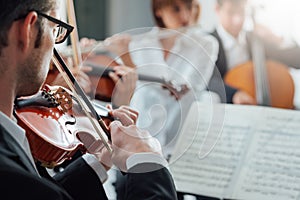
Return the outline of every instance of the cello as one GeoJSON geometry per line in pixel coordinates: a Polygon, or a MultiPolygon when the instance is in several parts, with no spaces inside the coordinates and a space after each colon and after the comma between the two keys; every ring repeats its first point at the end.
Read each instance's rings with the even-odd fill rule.
{"type": "Polygon", "coordinates": [[[225,74],[224,81],[229,85],[236,88],[244,91],[256,99],[256,103],[259,105],[276,107],[278,108],[293,109],[294,88],[294,84],[291,76],[289,73],[287,66],[278,62],[270,60],[266,60],[265,57],[264,48],[261,40],[257,36],[253,35],[250,39],[251,39],[251,51],[253,60],[246,63],[240,65],[234,68],[225,74]]]}

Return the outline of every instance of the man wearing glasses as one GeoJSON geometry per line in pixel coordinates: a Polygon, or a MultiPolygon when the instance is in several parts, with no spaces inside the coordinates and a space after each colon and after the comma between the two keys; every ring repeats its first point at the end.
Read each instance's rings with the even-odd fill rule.
{"type": "MultiPolygon", "coordinates": [[[[89,153],[75,161],[62,172],[51,178],[42,178],[35,166],[24,130],[16,124],[13,115],[14,101],[16,97],[32,95],[38,91],[46,78],[53,51],[54,43],[64,42],[73,28],[57,19],[57,0],[0,0],[1,15],[0,26],[0,124],[0,173],[1,199],[42,199],[46,200],[63,199],[107,199],[101,183],[105,178],[106,174],[105,169],[98,160],[103,158],[100,152],[97,158],[89,153]]],[[[176,199],[174,185],[168,171],[163,165],[165,161],[161,155],[160,144],[146,132],[138,130],[135,125],[125,126],[120,123],[125,119],[130,118],[130,114],[117,122],[110,123],[113,153],[106,157],[118,167],[127,171],[127,193],[124,199],[176,199]]]]}

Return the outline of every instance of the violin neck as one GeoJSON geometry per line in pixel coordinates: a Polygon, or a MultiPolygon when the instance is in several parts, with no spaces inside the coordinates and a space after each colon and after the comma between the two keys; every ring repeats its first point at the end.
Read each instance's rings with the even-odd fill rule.
{"type": "Polygon", "coordinates": [[[156,77],[148,75],[138,74],[138,79],[142,81],[153,82],[162,84],[166,84],[166,82],[164,78],[156,77]]]}
{"type": "Polygon", "coordinates": [[[86,73],[91,76],[104,77],[109,77],[109,73],[114,71],[111,67],[105,66],[104,66],[97,64],[89,62],[85,62],[84,65],[92,68],[91,69],[91,70],[87,72],[86,73]]]}
{"type": "MultiPolygon", "coordinates": [[[[103,66],[93,63],[88,62],[83,64],[92,68],[91,71],[87,72],[88,75],[97,76],[105,77],[109,77],[109,72],[114,72],[114,70],[113,69],[109,67],[103,66]]],[[[150,75],[140,74],[138,74],[138,79],[142,81],[153,82],[162,84],[166,84],[166,82],[164,78],[155,77],[150,75]]]]}

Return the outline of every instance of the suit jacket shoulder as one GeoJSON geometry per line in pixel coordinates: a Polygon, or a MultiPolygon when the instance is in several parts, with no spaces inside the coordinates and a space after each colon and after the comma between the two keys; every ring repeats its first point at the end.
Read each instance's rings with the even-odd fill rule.
{"type": "Polygon", "coordinates": [[[1,199],[37,199],[72,199],[68,194],[59,187],[47,180],[40,178],[35,170],[31,164],[26,163],[26,159],[28,160],[24,152],[22,154],[22,149],[17,149],[20,147],[17,143],[4,128],[0,124],[0,175],[1,195],[1,199]],[[28,169],[31,167],[33,169],[28,169]]]}
{"type": "Polygon", "coordinates": [[[30,162],[25,154],[18,144],[0,124],[0,174],[1,198],[6,199],[42,199],[47,200],[60,199],[67,200],[76,199],[80,200],[91,199],[107,199],[101,183],[96,174],[85,162],[82,158],[75,161],[73,165],[68,169],[56,177],[56,181],[52,180],[52,181],[46,179],[39,176],[32,165],[25,162],[30,162]]]}

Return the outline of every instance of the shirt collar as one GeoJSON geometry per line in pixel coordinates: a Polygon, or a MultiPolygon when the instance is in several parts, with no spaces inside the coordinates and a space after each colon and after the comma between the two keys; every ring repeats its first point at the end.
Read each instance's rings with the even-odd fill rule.
{"type": "Polygon", "coordinates": [[[21,128],[21,127],[17,125],[16,121],[14,121],[11,119],[6,115],[2,112],[0,110],[0,118],[1,124],[9,133],[20,145],[23,149],[24,140],[26,139],[25,130],[21,128]]]}
{"type": "Polygon", "coordinates": [[[219,24],[217,27],[217,31],[222,41],[223,45],[226,50],[234,48],[237,45],[245,45],[247,44],[246,37],[246,33],[243,29],[240,33],[237,39],[235,38],[223,28],[223,26],[219,24]]]}
{"type": "Polygon", "coordinates": [[[21,147],[28,157],[32,165],[35,169],[38,174],[34,161],[34,160],[32,156],[28,141],[27,139],[25,130],[23,129],[17,124],[16,119],[15,120],[11,119],[6,115],[2,112],[0,110],[0,118],[1,126],[3,126],[7,131],[16,141],[21,147]]]}

